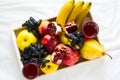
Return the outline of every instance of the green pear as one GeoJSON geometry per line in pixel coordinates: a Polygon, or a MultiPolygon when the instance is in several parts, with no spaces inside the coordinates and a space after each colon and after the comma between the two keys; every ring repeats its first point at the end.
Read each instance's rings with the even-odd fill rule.
{"type": "Polygon", "coordinates": [[[90,60],[91,60],[101,57],[105,55],[105,52],[103,48],[99,43],[97,43],[99,42],[94,39],[92,39],[85,41],[85,42],[83,46],[80,50],[81,53],[83,58],[90,60]]]}

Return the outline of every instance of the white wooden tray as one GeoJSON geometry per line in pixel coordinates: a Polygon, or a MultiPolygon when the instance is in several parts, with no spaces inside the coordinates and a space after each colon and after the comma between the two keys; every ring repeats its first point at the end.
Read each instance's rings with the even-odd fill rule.
{"type": "MultiPolygon", "coordinates": [[[[50,74],[49,74],[45,75],[47,74],[42,74],[33,80],[40,80],[41,79],[42,80],[43,75],[45,77],[49,77],[47,76],[50,75],[54,75],[52,76],[59,75],[62,71],[62,73],[68,71],[72,70],[73,69],[77,69],[80,65],[89,63],[93,61],[98,61],[99,59],[96,59],[91,61],[86,61],[82,60],[84,61],[81,60],[80,62],[73,66],[69,67],[65,67],[63,66],[54,73],[50,74]]],[[[20,51],[17,45],[16,41],[16,37],[20,31],[24,30],[26,28],[24,27],[19,27],[17,28],[13,30],[12,29],[11,35],[14,47],[16,55],[18,59],[18,62],[22,73],[22,71],[23,65],[20,59],[20,51]]],[[[89,13],[85,19],[84,20],[82,25],[85,25],[83,24],[87,21],[93,21],[90,13],[89,13]]],[[[103,58],[100,58],[101,61],[104,62],[104,60],[105,56],[101,57],[103,58]]],[[[53,21],[56,19],[54,18],[52,18],[50,19],[47,20],[53,21]]],[[[99,38],[98,37],[94,38],[99,41],[99,38]]],[[[24,79],[26,80],[25,77],[24,79]]],[[[75,73],[75,72],[74,71],[74,73],[75,73]]],[[[76,74],[77,74],[77,73],[76,72],[76,74]]],[[[50,78],[48,78],[48,79],[49,79],[50,78]]],[[[58,78],[58,80],[59,80],[59,79],[58,78]]]]}

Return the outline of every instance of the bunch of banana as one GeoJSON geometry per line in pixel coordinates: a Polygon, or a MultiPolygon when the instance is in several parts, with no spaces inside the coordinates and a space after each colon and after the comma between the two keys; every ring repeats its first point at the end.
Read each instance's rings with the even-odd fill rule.
{"type": "Polygon", "coordinates": [[[86,2],[83,6],[80,13],[75,21],[78,27],[79,30],[84,19],[87,15],[89,12],[91,8],[91,2],[86,2]]]}
{"type": "Polygon", "coordinates": [[[84,2],[79,0],[74,4],[74,6],[69,16],[68,17],[67,22],[74,21],[81,12],[81,10],[83,6],[84,2]]]}
{"type": "Polygon", "coordinates": [[[62,26],[63,28],[64,26],[64,25],[68,17],[71,12],[72,8],[73,10],[74,4],[74,0],[69,0],[69,1],[65,3],[59,12],[56,19],[56,22],[62,26]]]}
{"type": "Polygon", "coordinates": [[[62,26],[64,28],[65,23],[72,21],[75,21],[78,27],[79,30],[80,28],[80,26],[82,22],[86,16],[89,12],[91,7],[91,2],[88,2],[84,3],[84,2],[79,0],[76,2],[73,0],[69,0],[69,1],[65,3],[59,12],[56,19],[56,22],[62,26]]]}

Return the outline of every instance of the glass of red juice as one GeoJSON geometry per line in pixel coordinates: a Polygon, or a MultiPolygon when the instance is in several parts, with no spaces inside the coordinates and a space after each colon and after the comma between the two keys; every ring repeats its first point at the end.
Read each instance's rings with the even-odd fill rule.
{"type": "Polygon", "coordinates": [[[81,30],[82,30],[83,35],[87,38],[95,38],[97,35],[99,31],[99,29],[98,25],[94,22],[88,22],[84,25],[83,25],[81,30]]]}
{"type": "Polygon", "coordinates": [[[39,71],[38,66],[34,63],[28,63],[24,65],[22,72],[25,78],[29,79],[33,79],[37,77],[39,75],[39,71]]]}

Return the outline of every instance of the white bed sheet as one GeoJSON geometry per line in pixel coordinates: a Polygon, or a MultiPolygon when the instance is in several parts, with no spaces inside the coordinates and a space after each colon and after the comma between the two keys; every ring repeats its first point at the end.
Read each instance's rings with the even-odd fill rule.
{"type": "MultiPolygon", "coordinates": [[[[94,21],[96,21],[99,25],[100,29],[99,36],[98,34],[101,43],[108,54],[110,54],[113,58],[112,60],[106,56],[105,61],[99,59],[96,61],[92,61],[88,63],[84,63],[80,65],[77,67],[70,69],[65,72],[61,71],[63,70],[57,72],[57,74],[54,74],[56,73],[47,76],[43,76],[39,79],[42,80],[120,80],[120,41],[120,25],[119,20],[120,22],[120,15],[119,17],[120,11],[120,0],[83,0],[86,1],[91,1],[92,3],[92,7],[91,11],[94,21]]],[[[11,30],[19,26],[24,22],[29,19],[30,16],[34,17],[37,20],[41,18],[42,19],[47,19],[56,16],[59,10],[63,4],[66,0],[0,0],[0,80],[23,80],[23,78],[20,72],[19,67],[17,60],[15,51],[14,50],[11,37],[10,38],[11,30]]]]}

